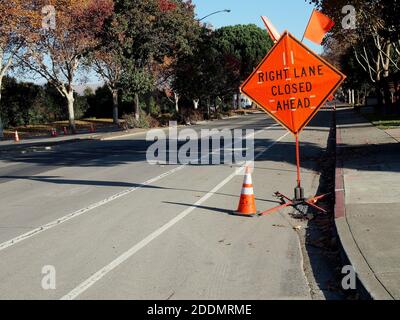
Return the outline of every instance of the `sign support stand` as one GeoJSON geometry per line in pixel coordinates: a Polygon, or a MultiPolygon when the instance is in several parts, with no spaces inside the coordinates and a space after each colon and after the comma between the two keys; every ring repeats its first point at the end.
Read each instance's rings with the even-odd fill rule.
{"type": "Polygon", "coordinates": [[[299,143],[299,133],[296,133],[295,138],[296,136],[296,157],[297,177],[297,186],[295,189],[295,200],[300,201],[300,200],[304,200],[304,190],[301,186],[301,181],[300,166],[300,162],[299,143]]]}
{"type": "Polygon", "coordinates": [[[296,156],[297,178],[297,185],[294,191],[294,199],[291,199],[278,191],[274,194],[277,198],[281,200],[281,205],[277,206],[259,214],[261,216],[269,214],[282,209],[290,206],[295,208],[300,205],[309,206],[307,207],[312,207],[322,213],[327,213],[326,210],[316,205],[317,202],[327,196],[328,194],[317,196],[307,199],[304,196],[304,190],[301,185],[300,161],[299,142],[299,135],[298,131],[295,135],[296,139],[296,156]]]}

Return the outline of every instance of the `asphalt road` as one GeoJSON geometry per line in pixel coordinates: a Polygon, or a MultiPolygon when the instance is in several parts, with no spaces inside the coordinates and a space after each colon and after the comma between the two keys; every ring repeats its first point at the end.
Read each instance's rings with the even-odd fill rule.
{"type": "MultiPolygon", "coordinates": [[[[294,219],[285,211],[258,218],[246,218],[229,215],[237,207],[243,176],[236,174],[237,165],[150,165],[146,160],[146,151],[150,143],[145,140],[145,133],[106,141],[85,141],[57,146],[50,151],[19,153],[1,153],[0,165],[0,299],[311,299],[313,282],[304,261],[306,252],[302,246],[299,233],[292,227],[305,224],[294,219]],[[44,266],[55,266],[55,289],[44,289],[42,284],[45,273],[44,266]]],[[[228,129],[244,128],[256,130],[256,163],[253,177],[258,210],[263,211],[278,204],[272,194],[278,190],[292,195],[296,177],[294,161],[294,138],[263,113],[190,127],[198,131],[205,128],[228,129]]],[[[319,183],[319,174],[314,171],[318,157],[327,145],[330,112],[322,111],[302,135],[302,173],[307,194],[315,194],[319,183]]]]}

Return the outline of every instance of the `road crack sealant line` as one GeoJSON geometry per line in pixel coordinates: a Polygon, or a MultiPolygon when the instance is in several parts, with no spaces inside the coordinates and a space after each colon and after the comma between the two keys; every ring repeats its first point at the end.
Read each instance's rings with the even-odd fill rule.
{"type": "MultiPolygon", "coordinates": [[[[185,164],[178,167],[168,171],[158,176],[144,182],[135,187],[127,189],[88,206],[71,213],[63,216],[57,219],[27,232],[4,242],[0,244],[0,251],[1,251],[14,245],[53,228],[82,215],[104,205],[127,195],[133,192],[141,189],[149,185],[175,173],[180,171],[185,168],[189,164],[185,164]]],[[[278,125],[274,124],[264,129],[259,130],[248,135],[245,137],[247,138],[265,131],[278,125]]],[[[221,147],[220,149],[207,154],[207,158],[210,154],[214,154],[221,151],[221,147]]],[[[233,143],[228,146],[231,147],[234,145],[233,143]]]]}
{"type": "MultiPolygon", "coordinates": [[[[72,300],[76,298],[113,270],[133,256],[135,254],[172,227],[187,216],[193,211],[199,207],[216,193],[242,171],[244,167],[238,168],[231,174],[195,203],[175,217],[142,240],[104,267],[98,271],[81,283],[71,291],[59,299],[61,300],[72,300]]],[[[263,148],[260,152],[255,155],[255,159],[259,158],[264,153],[274,146],[287,136],[291,132],[287,132],[267,147],[263,148]]]]}

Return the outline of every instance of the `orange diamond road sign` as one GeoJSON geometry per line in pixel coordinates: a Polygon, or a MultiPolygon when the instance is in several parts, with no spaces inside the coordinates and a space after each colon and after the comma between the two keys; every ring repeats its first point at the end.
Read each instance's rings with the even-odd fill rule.
{"type": "Polygon", "coordinates": [[[294,134],[298,134],[308,123],[332,94],[339,87],[346,77],[342,73],[309,49],[293,36],[286,31],[250,76],[240,88],[241,92],[262,108],[281,124],[294,134]]]}

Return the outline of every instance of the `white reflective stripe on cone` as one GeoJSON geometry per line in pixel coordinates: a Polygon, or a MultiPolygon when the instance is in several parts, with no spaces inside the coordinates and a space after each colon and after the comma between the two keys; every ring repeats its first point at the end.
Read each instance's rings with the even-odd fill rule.
{"type": "Polygon", "coordinates": [[[250,174],[247,174],[245,175],[244,184],[248,184],[246,185],[252,184],[252,178],[250,174]]]}
{"type": "Polygon", "coordinates": [[[242,188],[242,190],[241,194],[244,195],[253,195],[254,193],[253,188],[242,188]]]}

